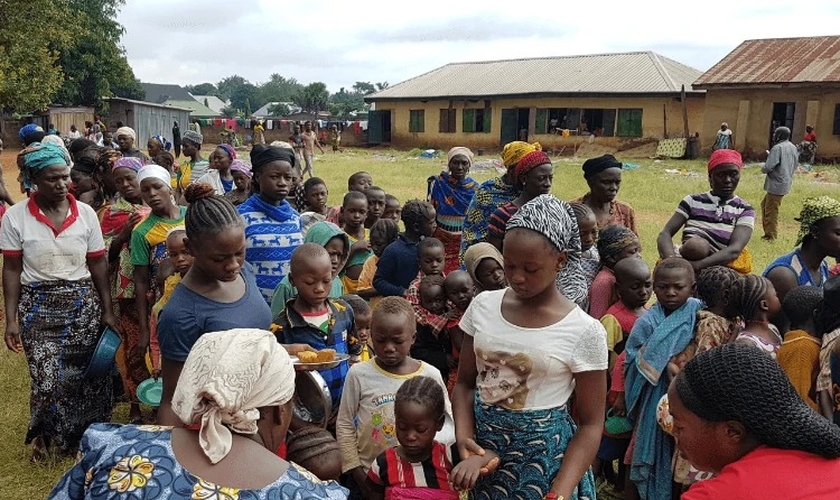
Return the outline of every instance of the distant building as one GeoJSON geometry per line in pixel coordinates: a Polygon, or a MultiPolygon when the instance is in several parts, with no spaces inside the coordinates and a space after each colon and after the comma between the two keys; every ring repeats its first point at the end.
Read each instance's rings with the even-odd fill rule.
{"type": "Polygon", "coordinates": [[[204,105],[219,115],[221,115],[224,108],[230,105],[230,102],[221,100],[219,97],[211,95],[204,95],[190,94],[194,100],[204,105]]]}
{"type": "Polygon", "coordinates": [[[525,137],[551,147],[579,142],[582,136],[595,136],[595,141],[608,146],[616,146],[627,140],[684,136],[683,106],[680,90],[685,87],[687,112],[690,132],[699,130],[703,123],[704,93],[690,85],[701,75],[700,71],[652,52],[630,52],[609,54],[508,60],[449,64],[367,96],[364,100],[371,104],[368,120],[368,135],[370,143],[389,143],[399,146],[431,146],[439,148],[462,144],[472,147],[499,147],[505,143],[525,137]]]}
{"type": "Polygon", "coordinates": [[[840,157],[840,36],[821,36],[817,37],[749,40],[742,43],[694,82],[694,88],[706,90],[706,109],[701,141],[706,149],[710,149],[722,122],[727,122],[733,133],[735,149],[752,156],[761,156],[769,149],[774,128],[781,125],[792,129],[794,143],[800,142],[804,136],[806,124],[814,126],[818,139],[817,157],[834,159],[840,157]]]}
{"type": "Polygon", "coordinates": [[[282,117],[282,116],[271,114],[270,110],[279,104],[283,104],[287,106],[291,115],[301,113],[301,108],[292,102],[269,102],[252,113],[252,117],[257,118],[266,118],[270,117],[277,118],[282,117]]]}
{"type": "Polygon", "coordinates": [[[170,99],[163,102],[164,105],[190,109],[191,111],[191,118],[213,118],[222,116],[220,112],[217,112],[207,106],[193,99],[183,100],[174,100],[170,99]]]}
{"type": "Polygon", "coordinates": [[[141,82],[140,84],[145,92],[145,97],[144,102],[148,102],[152,103],[161,104],[171,100],[182,101],[192,100],[193,98],[186,89],[178,85],[172,84],[158,84],[141,82]]]}
{"type": "Polygon", "coordinates": [[[150,137],[160,134],[171,140],[173,124],[177,121],[182,132],[186,130],[190,119],[191,109],[179,107],[115,97],[109,99],[109,108],[108,123],[111,130],[115,132],[117,121],[121,122],[135,130],[137,137],[134,145],[139,149],[144,149],[150,137]]]}

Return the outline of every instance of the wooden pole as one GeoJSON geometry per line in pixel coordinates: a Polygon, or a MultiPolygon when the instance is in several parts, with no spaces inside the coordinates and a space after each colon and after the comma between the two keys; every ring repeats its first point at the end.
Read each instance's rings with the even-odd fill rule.
{"type": "Polygon", "coordinates": [[[686,92],[684,83],[681,87],[681,97],[683,114],[684,136],[688,141],[689,135],[689,129],[688,114],[686,92]]]}
{"type": "Polygon", "coordinates": [[[663,104],[663,139],[668,138],[667,119],[667,104],[663,104]]]}

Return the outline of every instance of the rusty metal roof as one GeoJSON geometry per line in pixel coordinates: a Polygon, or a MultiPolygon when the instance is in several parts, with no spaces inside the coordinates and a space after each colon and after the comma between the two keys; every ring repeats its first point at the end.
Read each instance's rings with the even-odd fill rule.
{"type": "Polygon", "coordinates": [[[694,82],[695,87],[705,88],[709,86],[724,85],[743,85],[840,82],[840,36],[821,36],[817,37],[746,40],[694,82]]]}
{"type": "Polygon", "coordinates": [[[692,83],[701,75],[700,71],[652,52],[629,52],[609,54],[521,59],[480,62],[452,63],[400,83],[366,97],[366,101],[393,99],[480,98],[544,94],[638,94],[679,93],[682,85],[690,92],[692,83]]]}

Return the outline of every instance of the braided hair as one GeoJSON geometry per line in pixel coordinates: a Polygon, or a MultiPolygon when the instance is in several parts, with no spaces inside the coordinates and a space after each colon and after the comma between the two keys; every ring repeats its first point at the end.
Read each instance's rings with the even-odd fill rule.
{"type": "Polygon", "coordinates": [[[729,293],[733,283],[739,279],[740,275],[731,268],[723,266],[713,266],[702,269],[697,275],[696,284],[695,297],[703,301],[708,309],[712,309],[721,306],[725,306],[728,300],[729,293]]]}
{"type": "MultiPolygon", "coordinates": [[[[819,307],[823,297],[822,289],[812,286],[799,286],[790,291],[786,294],[782,303],[782,308],[785,314],[790,321],[792,328],[800,328],[808,324],[813,320],[815,310],[819,307]]],[[[817,332],[821,336],[822,332],[817,332]]]]}
{"type": "Polygon", "coordinates": [[[425,222],[434,211],[434,207],[429,203],[425,201],[416,199],[408,200],[402,208],[401,219],[405,226],[406,230],[419,232],[418,228],[425,222]]]}
{"type": "Polygon", "coordinates": [[[396,393],[395,398],[395,406],[407,402],[413,402],[421,405],[429,411],[433,420],[442,422],[445,415],[445,398],[444,391],[440,384],[430,377],[422,376],[417,376],[409,379],[402,384],[396,393]]]}
{"type": "Polygon", "coordinates": [[[376,221],[370,229],[370,238],[375,234],[381,235],[386,242],[386,246],[398,238],[399,229],[397,222],[392,219],[382,218],[376,221]]]}
{"type": "Polygon", "coordinates": [[[211,185],[202,183],[195,183],[190,185],[185,189],[184,196],[189,205],[186,211],[184,222],[188,239],[195,241],[203,235],[215,235],[231,227],[244,228],[244,221],[235,208],[227,199],[215,195],[215,190],[211,185]]]}
{"type": "Polygon", "coordinates": [[[599,231],[597,246],[599,255],[603,264],[611,267],[619,260],[619,256],[628,246],[639,242],[638,236],[634,233],[630,229],[620,225],[609,225],[599,231]]]}
{"type": "Polygon", "coordinates": [[[726,317],[733,318],[739,317],[745,320],[753,319],[769,287],[769,281],[765,278],[755,275],[746,275],[735,281],[732,285],[728,303],[726,309],[726,317]]]}
{"type": "Polygon", "coordinates": [[[594,211],[587,205],[583,203],[577,202],[573,202],[568,204],[574,213],[575,217],[579,222],[582,220],[591,216],[595,217],[594,211]]]}
{"type": "MultiPolygon", "coordinates": [[[[289,435],[286,441],[287,451],[286,456],[288,460],[297,464],[310,471],[317,471],[320,463],[341,462],[341,450],[335,438],[325,429],[319,427],[309,426],[301,429],[289,435]]],[[[321,480],[334,479],[321,477],[316,474],[321,480]]]]}
{"type": "Polygon", "coordinates": [[[752,346],[734,343],[730,343],[710,350],[691,359],[675,379],[675,389],[680,399],[687,409],[702,419],[711,422],[738,421],[762,444],[774,448],[798,450],[828,458],[840,458],[840,428],[810,408],[801,398],[776,360],[752,346]]]}

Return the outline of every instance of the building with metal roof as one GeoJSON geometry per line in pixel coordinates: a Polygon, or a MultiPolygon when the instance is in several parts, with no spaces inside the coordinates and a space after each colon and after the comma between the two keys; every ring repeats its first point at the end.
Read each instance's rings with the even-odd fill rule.
{"type": "Polygon", "coordinates": [[[443,147],[460,144],[476,147],[498,147],[512,140],[527,138],[550,146],[568,144],[592,137],[600,143],[613,146],[630,139],[684,136],[687,120],[690,130],[698,130],[702,123],[704,91],[693,88],[691,84],[701,75],[700,71],[653,52],[629,52],[623,53],[505,60],[448,64],[370,95],[364,99],[373,104],[369,119],[369,142],[418,147],[443,147]]]}
{"type": "Polygon", "coordinates": [[[172,129],[175,122],[179,124],[180,131],[186,130],[190,117],[191,109],[118,97],[108,98],[109,106],[108,124],[111,130],[115,132],[118,121],[119,122],[134,129],[137,136],[135,147],[144,149],[150,137],[160,134],[170,140],[172,139],[172,129]]]}
{"type": "Polygon", "coordinates": [[[762,157],[770,146],[773,130],[780,125],[792,129],[794,142],[798,143],[804,137],[806,124],[814,127],[818,136],[817,156],[826,159],[840,158],[840,36],[818,36],[814,37],[746,40],[696,80],[693,87],[707,92],[702,141],[707,150],[711,148],[722,122],[726,122],[733,131],[735,148],[748,156],[762,157]]]}

